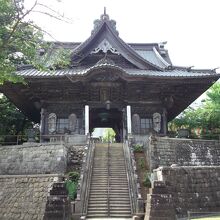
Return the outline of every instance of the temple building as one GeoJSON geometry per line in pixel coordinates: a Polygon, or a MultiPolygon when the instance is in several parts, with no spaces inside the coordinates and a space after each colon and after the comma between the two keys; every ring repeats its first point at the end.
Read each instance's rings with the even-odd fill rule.
{"type": "Polygon", "coordinates": [[[0,91],[4,93],[22,112],[35,122],[40,123],[41,135],[46,137],[42,140],[49,141],[48,137],[51,135],[67,134],[72,135],[87,135],[92,132],[95,127],[111,127],[115,130],[117,142],[120,142],[131,133],[135,137],[140,137],[148,134],[153,131],[161,135],[167,135],[167,123],[174,118],[180,113],[213,84],[220,77],[214,70],[204,69],[193,69],[189,67],[181,67],[173,65],[170,59],[168,52],[165,48],[165,43],[126,43],[119,37],[119,33],[116,28],[116,22],[110,19],[105,12],[100,18],[94,22],[94,27],[89,38],[85,41],[81,43],[54,42],[54,51],[59,48],[67,50],[71,50],[71,65],[67,68],[58,68],[50,72],[39,71],[29,66],[24,66],[15,73],[24,78],[27,84],[16,83],[15,84],[8,82],[0,87],[0,91]]]}

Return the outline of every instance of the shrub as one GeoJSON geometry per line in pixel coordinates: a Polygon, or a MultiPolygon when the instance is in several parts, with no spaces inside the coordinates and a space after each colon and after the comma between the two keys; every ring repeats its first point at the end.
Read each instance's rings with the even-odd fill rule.
{"type": "Polygon", "coordinates": [[[143,150],[143,145],[141,145],[137,144],[133,146],[134,152],[137,152],[142,153],[144,149],[143,150]]]}
{"type": "Polygon", "coordinates": [[[143,185],[146,187],[151,188],[151,183],[150,176],[151,174],[147,172],[146,174],[145,172],[145,176],[143,181],[143,185]]]}
{"type": "Polygon", "coordinates": [[[72,171],[74,172],[69,172],[68,175],[69,179],[75,182],[78,182],[80,176],[78,172],[72,171]]]}
{"type": "Polygon", "coordinates": [[[144,169],[145,165],[144,160],[144,158],[139,158],[138,161],[138,166],[142,169],[144,169]]]}
{"type": "Polygon", "coordinates": [[[69,179],[70,180],[66,180],[65,185],[66,188],[68,192],[68,197],[72,200],[74,200],[76,198],[77,192],[77,184],[78,184],[77,182],[73,182],[73,181],[69,179]]]}
{"type": "Polygon", "coordinates": [[[75,199],[77,195],[77,191],[78,181],[80,176],[78,172],[72,171],[74,172],[69,172],[68,174],[68,178],[65,182],[65,186],[68,192],[68,195],[71,200],[74,200],[75,199]]]}

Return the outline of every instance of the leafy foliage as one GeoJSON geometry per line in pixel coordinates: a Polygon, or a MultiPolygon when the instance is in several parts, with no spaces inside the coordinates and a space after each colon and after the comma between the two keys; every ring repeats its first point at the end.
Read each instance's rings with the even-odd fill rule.
{"type": "Polygon", "coordinates": [[[137,144],[133,146],[133,151],[136,153],[142,153],[144,151],[143,146],[144,145],[137,144]]]}
{"type": "Polygon", "coordinates": [[[31,127],[32,127],[33,123],[17,109],[5,96],[2,96],[0,99],[0,134],[3,135],[13,135],[24,134],[26,128],[31,127]]]}
{"type": "Polygon", "coordinates": [[[143,185],[146,187],[151,188],[151,182],[150,178],[151,174],[147,172],[146,171],[145,176],[143,181],[143,185]]]}
{"type": "MultiPolygon", "coordinates": [[[[46,8],[50,11],[54,11],[42,4],[41,4],[36,0],[33,6],[28,10],[24,8],[23,0],[0,0],[0,84],[5,81],[20,82],[23,80],[14,73],[18,65],[28,64],[33,66],[37,68],[44,69],[48,67],[48,60],[51,56],[51,51],[47,48],[51,48],[51,44],[43,41],[43,30],[31,21],[27,19],[30,13],[34,11],[35,8],[40,6],[46,8]],[[39,53],[43,48],[50,52],[44,54],[44,56],[39,58],[39,53]]],[[[54,53],[50,66],[55,67],[60,66],[62,67],[69,64],[70,60],[69,52],[59,51],[54,53]]],[[[43,13],[51,17],[50,13],[44,12],[43,13]]],[[[41,12],[39,9],[38,11],[40,14],[41,12]]],[[[53,15],[55,19],[56,17],[53,15]]]]}
{"type": "Polygon", "coordinates": [[[103,142],[111,142],[111,143],[115,141],[115,135],[116,135],[115,131],[111,128],[106,128],[104,133],[103,136],[103,142]]]}
{"type": "Polygon", "coordinates": [[[198,131],[193,134],[192,133],[192,137],[196,137],[201,136],[205,138],[218,138],[218,134],[220,134],[220,83],[215,83],[206,93],[207,97],[203,102],[203,103],[199,108],[195,109],[191,107],[188,107],[180,116],[176,118],[169,124],[169,128],[171,131],[175,131],[182,128],[186,128],[190,130],[190,131],[194,130],[198,131]]]}
{"type": "Polygon", "coordinates": [[[138,161],[138,166],[142,169],[146,168],[145,167],[145,163],[144,158],[139,158],[138,161]]]}

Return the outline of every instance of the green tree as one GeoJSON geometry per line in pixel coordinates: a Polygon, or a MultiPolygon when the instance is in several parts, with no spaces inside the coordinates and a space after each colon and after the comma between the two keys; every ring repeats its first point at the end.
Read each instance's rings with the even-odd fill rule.
{"type": "Polygon", "coordinates": [[[220,83],[218,82],[217,82],[208,90],[206,94],[207,96],[200,107],[195,109],[196,108],[189,107],[182,113],[181,113],[179,117],[175,118],[174,120],[170,122],[169,127],[171,131],[175,131],[182,128],[185,128],[190,130],[201,129],[201,134],[205,138],[217,138],[220,133],[220,83]]]}
{"type": "Polygon", "coordinates": [[[32,127],[33,123],[14,106],[5,96],[2,96],[0,99],[0,135],[13,135],[24,134],[26,128],[31,127],[32,127]]]}
{"type": "Polygon", "coordinates": [[[210,129],[220,129],[220,83],[215,83],[207,92],[207,100],[206,98],[204,107],[206,111],[205,117],[206,117],[208,123],[207,127],[210,129]]]}
{"type": "Polygon", "coordinates": [[[29,9],[25,9],[24,5],[23,0],[0,0],[0,84],[7,80],[14,82],[22,81],[22,79],[14,74],[15,71],[18,65],[29,64],[34,66],[34,67],[43,69],[48,66],[48,59],[50,59],[49,67],[54,67],[68,65],[71,59],[68,57],[69,53],[63,51],[55,52],[52,60],[51,51],[47,48],[51,48],[51,44],[47,43],[43,40],[43,30],[28,19],[29,13],[35,12],[42,13],[57,19],[61,20],[59,14],[55,14],[54,10],[51,9],[45,5],[41,4],[36,0],[33,6],[29,9]],[[39,59],[39,52],[46,49],[49,52],[39,59]],[[57,64],[55,60],[58,60],[57,64]]]}
{"type": "Polygon", "coordinates": [[[115,131],[111,128],[106,128],[103,135],[103,141],[106,142],[111,142],[111,143],[115,141],[115,135],[116,135],[115,131]]]}
{"type": "Polygon", "coordinates": [[[9,80],[15,82],[20,79],[13,73],[16,69],[16,65],[20,64],[25,63],[33,64],[32,60],[33,61],[36,55],[36,49],[38,49],[42,43],[42,34],[34,26],[30,21],[26,22],[24,19],[31,11],[36,5],[33,6],[33,8],[27,11],[25,10],[23,5],[23,1],[19,0],[18,1],[8,0],[0,0],[0,75],[0,83],[4,82],[5,80],[9,80]]]}

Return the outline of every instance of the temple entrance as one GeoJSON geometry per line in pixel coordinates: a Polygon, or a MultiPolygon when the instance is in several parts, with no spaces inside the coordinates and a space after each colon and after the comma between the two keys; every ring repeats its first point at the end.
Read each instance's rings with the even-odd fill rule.
{"type": "Polygon", "coordinates": [[[122,112],[117,109],[110,109],[108,110],[104,108],[99,108],[97,109],[91,109],[89,118],[90,118],[89,124],[90,126],[90,132],[91,134],[93,130],[98,127],[100,128],[104,128],[108,127],[113,129],[117,135],[115,136],[116,142],[122,142],[123,140],[123,127],[122,116],[122,112]]]}

